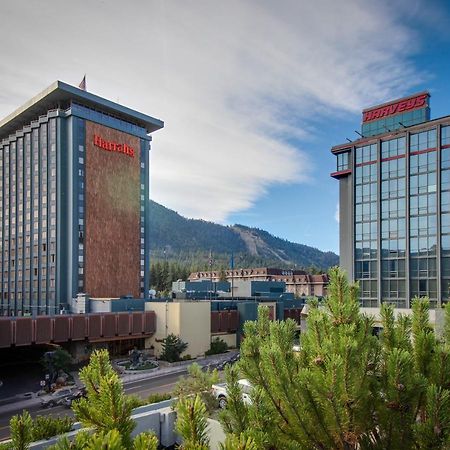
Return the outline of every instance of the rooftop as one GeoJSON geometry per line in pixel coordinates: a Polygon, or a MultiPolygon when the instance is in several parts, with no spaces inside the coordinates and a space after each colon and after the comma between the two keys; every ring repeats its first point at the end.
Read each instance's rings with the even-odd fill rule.
{"type": "Polygon", "coordinates": [[[137,125],[143,128],[149,133],[156,131],[164,126],[164,122],[160,120],[134,110],[91,93],[65,83],[61,81],[56,81],[46,89],[34,97],[2,120],[0,122],[0,139],[5,138],[19,129],[29,124],[41,115],[45,114],[49,110],[61,107],[69,101],[73,101],[90,108],[101,111],[123,120],[137,125]]]}

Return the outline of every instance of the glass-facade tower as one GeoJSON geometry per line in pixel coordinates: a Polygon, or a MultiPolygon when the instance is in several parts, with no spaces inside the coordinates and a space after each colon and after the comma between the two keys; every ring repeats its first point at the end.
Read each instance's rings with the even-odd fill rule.
{"type": "MultiPolygon", "coordinates": [[[[360,282],[360,304],[365,307],[377,307],[383,302],[389,302],[400,308],[408,308],[414,296],[428,296],[434,308],[449,300],[450,294],[450,117],[423,121],[424,116],[429,120],[429,107],[425,104],[427,111],[414,114],[420,122],[405,126],[401,114],[394,115],[388,121],[403,124],[394,130],[388,130],[384,126],[384,133],[363,137],[354,142],[333,147],[332,151],[337,157],[337,171],[331,175],[340,181],[340,250],[341,264],[352,280],[360,282]]],[[[380,125],[373,124],[372,129],[379,129],[380,125]]],[[[409,110],[408,117],[413,116],[409,110]]]]}

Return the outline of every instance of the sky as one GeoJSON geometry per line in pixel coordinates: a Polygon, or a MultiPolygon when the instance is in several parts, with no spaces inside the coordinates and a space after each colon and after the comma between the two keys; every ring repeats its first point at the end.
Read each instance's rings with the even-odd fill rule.
{"type": "Polygon", "coordinates": [[[330,177],[336,166],[335,157],[329,152],[332,146],[356,139],[363,108],[424,90],[430,90],[432,118],[450,114],[450,26],[450,2],[428,0],[314,0],[229,0],[119,0],[0,0],[0,117],[4,117],[58,79],[77,86],[86,73],[88,91],[165,121],[165,128],[153,134],[151,157],[151,198],[185,216],[229,224],[237,223],[264,229],[280,237],[324,250],[339,251],[338,182],[330,177]]]}

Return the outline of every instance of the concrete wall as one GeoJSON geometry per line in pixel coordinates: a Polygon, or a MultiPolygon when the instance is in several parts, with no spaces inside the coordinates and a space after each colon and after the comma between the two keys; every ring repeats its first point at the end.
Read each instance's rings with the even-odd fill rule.
{"type": "Polygon", "coordinates": [[[153,336],[146,340],[146,349],[152,345],[155,347],[155,355],[160,356],[162,345],[162,340],[170,334],[174,334],[180,337],[183,341],[188,343],[188,347],[184,354],[189,354],[193,357],[202,356],[210,347],[211,311],[210,302],[206,301],[198,302],[193,302],[185,301],[183,302],[168,302],[164,303],[156,302],[149,302],[145,304],[146,309],[155,311],[157,320],[156,327],[156,332],[153,336]]]}
{"type": "Polygon", "coordinates": [[[237,297],[251,297],[251,282],[247,280],[234,280],[233,285],[234,296],[237,297]]]}
{"type": "Polygon", "coordinates": [[[342,177],[339,181],[339,212],[340,244],[339,252],[340,258],[340,265],[347,273],[349,280],[354,280],[353,267],[353,211],[352,207],[353,201],[353,196],[352,181],[353,175],[342,177]]]}
{"type": "Polygon", "coordinates": [[[229,348],[235,348],[237,345],[237,337],[236,333],[231,333],[227,334],[212,334],[211,337],[211,342],[212,342],[217,338],[221,339],[223,341],[227,344],[229,348]]]}
{"type": "MultiPolygon", "coordinates": [[[[142,432],[153,432],[157,437],[161,445],[165,447],[171,446],[177,443],[178,436],[175,432],[176,412],[172,410],[171,406],[172,400],[171,400],[149,405],[134,409],[131,417],[136,425],[132,433],[133,437],[142,432]]],[[[43,450],[56,443],[63,435],[49,439],[35,442],[30,445],[30,450],[43,450]]],[[[71,441],[78,432],[82,429],[80,424],[76,423],[72,432],[65,434],[71,441]]]]}
{"type": "Polygon", "coordinates": [[[189,345],[185,353],[194,357],[203,355],[210,347],[211,313],[211,307],[209,302],[203,302],[186,302],[180,303],[180,335],[184,341],[188,343],[189,345]]]}
{"type": "MultiPolygon", "coordinates": [[[[171,408],[171,400],[145,406],[133,410],[132,418],[136,426],[132,433],[133,437],[142,432],[153,432],[157,437],[161,446],[166,447],[172,446],[180,443],[180,437],[175,433],[176,412],[171,408]]],[[[225,435],[219,422],[209,418],[207,432],[210,439],[210,449],[215,450],[221,448],[219,444],[225,442],[225,435]]],[[[35,442],[30,445],[30,450],[43,450],[56,443],[63,435],[49,439],[35,442]]],[[[64,434],[71,442],[78,432],[82,429],[80,423],[74,424],[74,431],[64,434]]]]}

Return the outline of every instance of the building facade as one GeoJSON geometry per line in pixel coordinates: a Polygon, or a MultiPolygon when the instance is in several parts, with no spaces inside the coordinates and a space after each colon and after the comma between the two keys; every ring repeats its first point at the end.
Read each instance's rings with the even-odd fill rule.
{"type": "Polygon", "coordinates": [[[414,296],[428,296],[433,307],[438,307],[450,298],[450,116],[430,120],[429,93],[423,92],[415,95],[364,110],[360,139],[333,147],[332,152],[337,158],[337,170],[330,175],[339,180],[340,224],[340,263],[351,279],[359,282],[361,304],[365,307],[379,307],[382,301],[392,303],[399,308],[409,308],[414,296]]]}
{"type": "MultiPolygon", "coordinates": [[[[224,270],[227,281],[232,282],[241,280],[256,281],[265,281],[284,282],[286,286],[286,292],[291,293],[298,297],[307,296],[323,296],[327,295],[327,287],[329,279],[327,274],[320,274],[316,275],[308,274],[302,270],[296,270],[272,268],[255,268],[224,270]]],[[[190,281],[208,280],[219,281],[221,275],[221,271],[206,271],[204,272],[197,272],[191,273],[188,279],[190,281]]]]}
{"type": "Polygon", "coordinates": [[[70,301],[80,293],[87,293],[92,297],[118,297],[125,294],[142,299],[149,291],[148,201],[150,133],[163,127],[163,122],[64,83],[58,81],[0,122],[0,236],[1,256],[0,265],[1,289],[0,314],[8,316],[55,314],[67,309],[70,301]]]}

